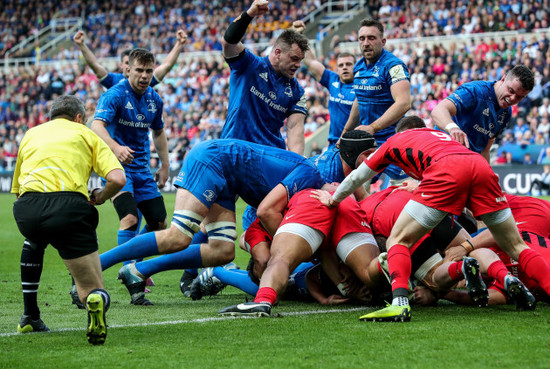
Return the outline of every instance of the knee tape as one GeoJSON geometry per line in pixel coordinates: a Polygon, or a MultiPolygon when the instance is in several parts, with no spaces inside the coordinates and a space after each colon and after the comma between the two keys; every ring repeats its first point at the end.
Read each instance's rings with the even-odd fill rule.
{"type": "Polygon", "coordinates": [[[172,225],[176,226],[181,232],[191,238],[200,230],[200,224],[204,218],[196,213],[192,211],[184,210],[178,210],[174,212],[172,221],[172,225]]]}
{"type": "Polygon", "coordinates": [[[131,214],[138,218],[138,211],[136,202],[132,194],[128,192],[125,192],[117,197],[113,200],[113,204],[117,213],[119,217],[119,220],[123,219],[127,215],[131,214]]]}
{"type": "Polygon", "coordinates": [[[417,202],[413,200],[409,200],[405,206],[403,210],[405,211],[414,219],[421,225],[425,228],[431,229],[438,225],[441,221],[448,213],[427,206],[423,204],[417,202]]]}
{"type": "Polygon", "coordinates": [[[236,223],[234,222],[220,221],[222,222],[215,222],[207,224],[205,227],[207,231],[209,240],[212,239],[234,243],[237,237],[236,227],[236,223]]]}
{"type": "Polygon", "coordinates": [[[510,208],[506,208],[501,210],[482,215],[480,217],[483,222],[488,226],[497,225],[505,221],[511,216],[512,216],[512,213],[510,208]]]}
{"type": "Polygon", "coordinates": [[[165,222],[167,215],[166,210],[162,196],[160,196],[155,198],[143,201],[136,205],[142,213],[147,223],[151,229],[149,230],[158,230],[159,225],[165,222]]]}

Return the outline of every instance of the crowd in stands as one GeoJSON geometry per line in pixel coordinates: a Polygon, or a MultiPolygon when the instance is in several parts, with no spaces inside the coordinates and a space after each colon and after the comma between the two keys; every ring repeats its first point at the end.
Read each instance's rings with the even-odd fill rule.
{"type": "MultiPolygon", "coordinates": [[[[84,27],[90,41],[90,48],[96,51],[98,57],[117,57],[123,49],[142,47],[150,50],[156,54],[168,53],[175,42],[175,32],[182,27],[189,35],[184,51],[202,51],[221,50],[221,34],[232,20],[250,5],[250,1],[234,0],[197,1],[155,0],[135,1],[131,0],[111,1],[99,1],[81,0],[77,2],[44,0],[6,0],[3,5],[4,9],[0,14],[0,57],[3,57],[6,51],[30,35],[38,33],[41,29],[49,25],[55,17],[76,17],[85,16],[84,27]]],[[[268,42],[281,30],[289,27],[294,20],[299,19],[314,10],[319,1],[306,0],[296,1],[272,1],[270,13],[257,18],[243,41],[247,43],[268,42]]],[[[57,54],[44,57],[48,59],[64,59],[72,54],[71,50],[63,49],[57,54]]],[[[14,55],[21,57],[34,55],[35,49],[25,54],[14,55]]]]}
{"type": "MultiPolygon", "coordinates": [[[[549,41],[544,32],[538,38],[526,40],[521,35],[508,41],[492,38],[453,43],[446,48],[441,45],[427,47],[420,42],[399,44],[387,48],[408,65],[411,79],[412,114],[419,115],[430,124],[429,114],[435,105],[463,83],[473,80],[498,80],[515,64],[522,63],[532,67],[536,74],[536,87],[514,110],[514,117],[509,128],[498,143],[508,143],[549,145],[550,69],[544,61],[550,60],[549,41]]],[[[226,26],[249,2],[238,1],[186,2],[159,0],[140,2],[102,2],[82,1],[77,4],[66,2],[63,8],[73,15],[85,12],[89,46],[99,58],[118,55],[119,51],[130,46],[146,47],[157,53],[167,53],[174,43],[172,37],[178,27],[186,27],[189,37],[184,51],[220,50],[219,40],[226,26]]],[[[76,47],[60,49],[59,57],[76,60],[69,67],[41,66],[21,67],[15,72],[0,72],[0,168],[10,168],[17,154],[18,144],[26,130],[47,120],[50,101],[60,94],[76,94],[86,101],[89,118],[93,117],[96,102],[103,91],[94,74],[83,64],[76,47]]],[[[229,69],[220,54],[212,60],[182,59],[157,88],[165,103],[165,120],[173,169],[178,169],[186,150],[202,140],[219,137],[226,115],[229,90],[229,69]]],[[[544,25],[550,8],[545,6],[543,11],[532,11],[548,1],[526,3],[516,1],[484,2],[442,1],[431,0],[421,6],[419,1],[408,1],[400,8],[397,1],[370,1],[369,6],[389,23],[387,34],[397,37],[419,35],[428,36],[435,32],[429,21],[444,16],[452,17],[454,24],[468,19],[486,30],[484,16],[503,14],[502,7],[507,5],[514,9],[503,13],[530,22],[532,18],[544,25]],[[423,19],[417,33],[405,34],[416,17],[423,19]],[[437,13],[442,4],[455,11],[444,15],[437,13]]],[[[0,14],[0,52],[5,51],[10,39],[8,25],[23,14],[28,15],[26,21],[17,21],[12,36],[17,41],[26,33],[35,32],[36,28],[28,29],[31,23],[42,25],[52,19],[54,7],[47,1],[38,2],[30,0],[26,3],[19,1],[5,2],[6,11],[0,14]],[[45,11],[31,14],[26,11],[33,3],[45,11]]],[[[274,12],[253,22],[254,32],[247,32],[247,42],[268,41],[276,32],[318,5],[318,1],[275,2],[274,12]]],[[[295,75],[305,90],[310,105],[305,129],[306,137],[330,121],[327,108],[328,92],[304,68],[295,75]]],[[[330,69],[335,70],[339,38],[334,38],[328,57],[320,59],[330,69]]],[[[342,41],[355,41],[358,33],[354,31],[344,37],[342,41]]],[[[458,32],[465,32],[463,26],[458,32]]]]}
{"type": "Polygon", "coordinates": [[[452,35],[519,30],[525,30],[529,32],[536,29],[544,29],[549,27],[550,17],[550,4],[548,0],[499,0],[479,1],[457,0],[430,0],[426,1],[416,0],[401,1],[391,0],[369,0],[369,6],[374,15],[386,25],[388,38],[404,38],[452,35]]]}

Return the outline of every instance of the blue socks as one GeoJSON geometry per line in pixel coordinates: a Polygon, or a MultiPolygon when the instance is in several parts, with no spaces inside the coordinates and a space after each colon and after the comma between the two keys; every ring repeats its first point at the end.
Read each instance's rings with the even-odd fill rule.
{"type": "Polygon", "coordinates": [[[136,236],[136,232],[135,231],[127,230],[119,230],[117,234],[117,241],[118,245],[121,245],[127,242],[136,236]]]}
{"type": "MultiPolygon", "coordinates": [[[[131,230],[119,230],[117,234],[117,245],[121,245],[129,241],[136,236],[136,232],[131,230]]],[[[127,260],[123,262],[123,265],[125,265],[135,262],[132,260],[127,260]]]]}
{"type": "Polygon", "coordinates": [[[220,281],[228,285],[230,285],[239,289],[250,295],[255,296],[259,288],[249,277],[248,271],[244,270],[234,269],[230,269],[228,270],[222,267],[215,267],[213,270],[213,275],[217,277],[220,281]]]}
{"type": "Polygon", "coordinates": [[[155,233],[151,232],[146,234],[132,238],[131,240],[108,251],[100,255],[102,270],[105,270],[118,263],[124,261],[138,259],[159,254],[155,233]]]}
{"type": "MultiPolygon", "coordinates": [[[[195,234],[191,242],[191,245],[206,243],[208,243],[208,236],[205,232],[200,231],[199,232],[195,234]]],[[[194,274],[198,274],[198,269],[196,268],[186,268],[185,270],[189,273],[194,274]]]]}
{"type": "Polygon", "coordinates": [[[159,272],[168,270],[190,268],[199,268],[203,267],[200,249],[200,244],[192,244],[184,250],[169,254],[164,255],[144,261],[135,264],[136,269],[146,278],[159,272]]]}

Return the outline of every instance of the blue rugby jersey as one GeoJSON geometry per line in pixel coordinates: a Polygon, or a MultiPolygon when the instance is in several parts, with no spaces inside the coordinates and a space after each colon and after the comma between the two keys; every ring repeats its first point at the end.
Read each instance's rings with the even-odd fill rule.
{"type": "MultiPolygon", "coordinates": [[[[121,73],[108,73],[105,77],[100,80],[99,81],[101,85],[107,89],[108,89],[117,84],[121,81],[125,79],[124,75],[121,73]]],[[[153,76],[149,86],[153,87],[160,83],[154,75],[153,76]]]]}
{"type": "MultiPolygon", "coordinates": [[[[219,139],[215,140],[204,141],[194,147],[189,153],[185,160],[195,160],[194,166],[207,166],[213,170],[225,184],[224,186],[232,195],[238,195],[249,205],[257,207],[267,194],[280,183],[287,189],[287,201],[296,193],[306,188],[320,188],[324,182],[317,168],[301,155],[281,149],[234,139],[219,139]]],[[[188,174],[180,172],[181,179],[188,174]]],[[[187,178],[188,182],[195,179],[187,178]]]]}
{"type": "Polygon", "coordinates": [[[135,151],[133,162],[124,166],[124,170],[137,171],[149,171],[150,152],[149,147],[149,129],[156,130],[161,129],[165,126],[162,119],[163,103],[159,95],[149,86],[143,96],[135,93],[127,80],[123,80],[105,92],[99,99],[95,113],[94,120],[100,120],[107,123],[106,128],[110,135],[118,144],[129,147],[135,151]]]}
{"type": "Polygon", "coordinates": [[[295,78],[290,79],[280,75],[274,70],[267,57],[258,57],[246,49],[240,57],[226,59],[231,69],[229,102],[227,118],[220,138],[233,138],[284,149],[286,148],[285,142],[280,132],[286,118],[293,113],[307,114],[306,102],[303,89],[295,78]]]}
{"type": "MultiPolygon", "coordinates": [[[[366,64],[366,60],[362,58],[354,65],[354,81],[353,86],[359,106],[360,118],[360,124],[365,125],[369,125],[383,115],[386,111],[394,102],[391,92],[391,86],[396,83],[403,80],[409,80],[409,73],[405,64],[390,52],[386,50],[382,50],[382,54],[375,63],[366,64]]],[[[382,130],[376,132],[374,136],[379,144],[384,142],[395,133],[396,123],[382,130]]]]}
{"type": "Polygon", "coordinates": [[[339,151],[333,150],[328,150],[323,153],[314,156],[306,159],[315,165],[320,173],[323,179],[327,183],[342,182],[345,177],[339,151]]]}
{"type": "Polygon", "coordinates": [[[339,139],[341,135],[350,114],[353,103],[355,99],[355,93],[353,89],[353,83],[342,83],[337,73],[325,69],[320,81],[320,84],[327,88],[329,92],[329,99],[328,108],[330,116],[330,124],[328,140],[329,144],[335,144],[339,139]]]}
{"type": "Polygon", "coordinates": [[[471,150],[479,153],[483,151],[487,145],[490,139],[502,132],[511,118],[512,108],[501,109],[496,96],[494,86],[495,82],[481,81],[472,81],[464,84],[457,88],[456,91],[446,98],[456,106],[457,113],[452,119],[468,137],[471,150]]]}

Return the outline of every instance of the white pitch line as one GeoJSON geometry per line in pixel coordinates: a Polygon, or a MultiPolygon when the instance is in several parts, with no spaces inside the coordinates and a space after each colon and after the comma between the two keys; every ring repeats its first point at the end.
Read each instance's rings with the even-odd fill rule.
{"type": "MultiPolygon", "coordinates": [[[[186,320],[178,320],[155,322],[151,322],[127,324],[121,324],[109,325],[109,329],[116,328],[139,327],[150,326],[167,325],[199,323],[237,319],[257,319],[257,317],[252,317],[248,316],[238,317],[228,316],[230,317],[220,317],[202,318],[186,320]]],[[[365,310],[365,307],[355,307],[357,308],[339,309],[330,309],[306,311],[301,311],[282,313],[277,314],[281,316],[298,316],[303,315],[324,314],[359,311],[365,310]]],[[[79,328],[66,328],[52,329],[50,333],[58,332],[79,331],[86,330],[81,327],[79,328]]],[[[8,333],[0,333],[0,337],[7,337],[21,335],[16,332],[12,332],[8,333]]],[[[276,317],[277,313],[273,315],[276,317]]]]}

